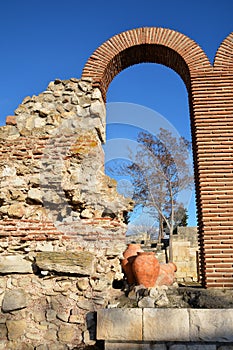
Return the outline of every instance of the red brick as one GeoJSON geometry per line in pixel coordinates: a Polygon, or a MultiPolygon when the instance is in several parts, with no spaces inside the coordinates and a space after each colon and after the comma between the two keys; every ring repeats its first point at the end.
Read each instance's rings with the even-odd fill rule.
{"type": "Polygon", "coordinates": [[[6,119],[6,125],[13,125],[13,126],[17,124],[16,120],[16,116],[7,116],[6,119]]]}

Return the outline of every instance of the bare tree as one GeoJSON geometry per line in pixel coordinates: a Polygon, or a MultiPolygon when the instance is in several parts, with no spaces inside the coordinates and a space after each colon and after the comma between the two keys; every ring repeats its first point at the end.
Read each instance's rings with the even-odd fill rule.
{"type": "Polygon", "coordinates": [[[129,224],[128,229],[128,235],[132,236],[132,240],[134,235],[138,236],[143,235],[144,235],[145,239],[148,240],[156,239],[156,238],[158,234],[158,228],[154,226],[151,220],[150,220],[145,216],[141,218],[140,217],[139,221],[132,223],[129,224]]]}
{"type": "Polygon", "coordinates": [[[147,208],[151,213],[151,215],[156,215],[160,225],[160,239],[163,232],[162,223],[165,223],[169,231],[169,261],[173,261],[173,253],[172,244],[175,218],[175,214],[180,204],[178,201],[178,194],[182,191],[189,188],[193,183],[193,177],[190,170],[189,161],[189,151],[188,153],[189,142],[182,137],[178,138],[174,137],[170,131],[161,128],[157,137],[147,132],[140,132],[137,139],[138,145],[137,150],[133,155],[133,152],[130,153],[131,164],[127,163],[121,165],[120,169],[111,168],[112,173],[124,174],[128,175],[131,179],[134,189],[133,199],[136,206],[142,206],[147,208]]]}

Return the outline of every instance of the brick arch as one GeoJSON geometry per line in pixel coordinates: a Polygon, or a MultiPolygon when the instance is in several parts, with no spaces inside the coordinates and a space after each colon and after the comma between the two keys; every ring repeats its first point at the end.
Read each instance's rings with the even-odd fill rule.
{"type": "Polygon", "coordinates": [[[217,70],[217,69],[222,70],[224,71],[229,70],[233,71],[233,32],[232,32],[225,38],[219,47],[216,54],[214,62],[214,69],[217,70]]]}
{"type": "Polygon", "coordinates": [[[153,28],[140,28],[127,31],[110,38],[95,51],[84,66],[82,77],[92,77],[93,85],[100,88],[105,99],[108,86],[114,77],[120,72],[131,65],[144,62],[161,63],[176,71],[182,78],[188,90],[193,147],[196,193],[196,199],[198,219],[198,228],[200,251],[201,280],[204,287],[218,287],[233,288],[233,152],[233,43],[233,34],[229,35],[222,43],[217,51],[213,68],[207,57],[198,44],[183,34],[172,30],[152,27],[153,28]]]}
{"type": "Polygon", "coordinates": [[[190,77],[203,72],[212,70],[212,67],[207,57],[200,47],[192,40],[186,36],[178,32],[168,29],[152,27],[147,27],[129,30],[114,36],[101,45],[89,58],[83,70],[82,77],[91,77],[93,80],[93,85],[100,88],[105,99],[108,87],[113,78],[124,69],[132,65],[145,62],[158,63],[165,65],[174,70],[180,75],[189,90],[190,84],[190,77]]]}

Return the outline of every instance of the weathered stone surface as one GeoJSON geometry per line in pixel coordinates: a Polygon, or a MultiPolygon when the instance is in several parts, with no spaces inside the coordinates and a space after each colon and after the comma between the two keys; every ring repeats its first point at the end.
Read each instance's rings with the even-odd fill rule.
{"type": "Polygon", "coordinates": [[[161,293],[160,292],[159,288],[154,287],[149,290],[149,295],[156,300],[158,300],[160,296],[161,293]]]}
{"type": "Polygon", "coordinates": [[[87,252],[79,252],[75,253],[71,252],[39,252],[36,257],[36,264],[41,270],[61,272],[78,274],[87,275],[91,275],[93,271],[94,265],[94,254],[87,252]]]}
{"type": "MultiPolygon", "coordinates": [[[[132,342],[128,343],[119,343],[105,341],[105,350],[167,350],[167,346],[164,344],[153,344],[145,342],[141,343],[132,342]]],[[[185,344],[185,348],[181,348],[176,350],[193,350],[191,349],[187,349],[185,344]]],[[[169,346],[169,350],[171,349],[169,346]]],[[[197,350],[195,349],[197,348],[193,349],[194,350],[197,350]]]]}
{"type": "Polygon", "coordinates": [[[107,279],[103,278],[101,280],[97,280],[95,281],[91,279],[90,282],[91,285],[94,291],[98,291],[100,292],[107,289],[110,285],[110,283],[107,279]]]}
{"type": "Polygon", "coordinates": [[[32,267],[32,263],[24,259],[22,256],[18,255],[13,255],[9,256],[0,256],[0,273],[31,273],[33,272],[32,267]]]}
{"type": "Polygon", "coordinates": [[[32,341],[35,340],[41,340],[41,335],[38,331],[34,330],[34,331],[32,330],[31,332],[27,332],[25,335],[26,338],[32,341]]]}
{"type": "MultiPolygon", "coordinates": [[[[172,344],[169,348],[169,350],[188,350],[187,346],[189,345],[181,344],[172,344]]],[[[194,345],[194,349],[192,350],[196,349],[194,350],[198,350],[200,349],[196,348],[196,345],[194,345]]],[[[189,349],[191,350],[193,348],[189,349]]],[[[213,349],[216,350],[216,349],[217,348],[213,349]]]]}
{"type": "Polygon", "coordinates": [[[79,314],[77,315],[70,315],[69,322],[70,323],[84,324],[85,323],[84,318],[84,316],[79,314]]]}
{"type": "Polygon", "coordinates": [[[96,87],[93,91],[91,98],[94,100],[95,99],[99,99],[99,101],[102,97],[101,91],[97,88],[96,87]]]}
{"type": "Polygon", "coordinates": [[[52,242],[38,242],[37,245],[36,250],[38,251],[45,252],[45,251],[49,252],[53,251],[53,246],[52,242]]]}
{"type": "Polygon", "coordinates": [[[91,104],[90,111],[91,115],[95,116],[95,117],[99,116],[97,117],[102,117],[106,112],[104,103],[99,101],[95,101],[91,104]]]}
{"type": "Polygon", "coordinates": [[[24,320],[16,320],[18,321],[12,320],[8,320],[6,321],[6,325],[8,332],[8,339],[11,340],[18,340],[24,333],[26,329],[26,321],[24,320]]]}
{"type": "Polygon", "coordinates": [[[7,339],[7,329],[5,324],[0,324],[0,340],[2,341],[3,339],[7,339]]]}
{"type": "Polygon", "coordinates": [[[42,198],[42,193],[39,189],[35,188],[31,188],[28,192],[28,199],[37,203],[43,203],[42,198]]]}
{"type": "Polygon", "coordinates": [[[48,348],[46,344],[41,344],[39,345],[34,349],[39,350],[48,350],[48,348]]]}
{"type": "Polygon", "coordinates": [[[151,309],[153,308],[146,309],[146,307],[143,311],[143,315],[144,339],[142,340],[149,341],[189,341],[189,314],[187,309],[151,309]],[[169,320],[169,327],[168,324],[168,318],[169,320]]]}
{"type": "Polygon", "coordinates": [[[190,340],[195,341],[215,341],[222,342],[220,341],[229,342],[233,342],[233,309],[223,309],[225,310],[217,309],[210,309],[212,310],[205,309],[199,310],[201,309],[189,309],[190,319],[190,340]]]}
{"type": "Polygon", "coordinates": [[[94,215],[93,211],[87,208],[85,209],[81,212],[81,217],[84,218],[92,218],[94,215]]]}
{"type": "Polygon", "coordinates": [[[45,334],[44,338],[46,339],[44,340],[52,341],[56,341],[57,339],[57,330],[55,329],[48,329],[45,334]]]}
{"type": "Polygon", "coordinates": [[[165,292],[164,290],[164,292],[160,294],[160,296],[156,301],[155,303],[157,307],[165,307],[169,306],[169,300],[165,292]]]}
{"type": "Polygon", "coordinates": [[[73,325],[61,325],[58,332],[58,337],[60,341],[68,343],[73,341],[76,335],[76,327],[73,325]]]}
{"type": "Polygon", "coordinates": [[[113,341],[118,340],[122,341],[125,340],[132,340],[136,341],[138,340],[142,340],[142,309],[138,309],[103,309],[97,311],[97,339],[104,339],[113,341]]]}
{"type": "Polygon", "coordinates": [[[8,312],[21,309],[26,307],[27,305],[27,299],[25,291],[21,289],[18,289],[14,290],[6,291],[4,296],[2,304],[2,308],[3,312],[8,312]]]}
{"type": "Polygon", "coordinates": [[[10,205],[9,209],[8,210],[8,216],[11,218],[21,218],[23,217],[25,212],[25,208],[24,204],[20,203],[16,203],[18,204],[14,204],[10,205]]]}
{"type": "Polygon", "coordinates": [[[51,309],[47,309],[46,312],[46,319],[49,323],[50,322],[56,319],[56,311],[55,311],[51,309]]]}
{"type": "MultiPolygon", "coordinates": [[[[22,343],[19,338],[16,340],[12,340],[8,341],[4,348],[0,347],[1,350],[3,349],[12,350],[34,350],[34,346],[23,341],[22,343]]],[[[0,343],[1,346],[3,344],[1,343],[0,343]]]]}
{"type": "Polygon", "coordinates": [[[84,298],[80,300],[77,303],[78,307],[85,310],[93,311],[94,309],[94,305],[92,300],[84,299],[84,298]]]}
{"type": "Polygon", "coordinates": [[[77,286],[80,291],[84,291],[85,290],[90,286],[89,281],[90,280],[86,277],[82,277],[84,278],[79,278],[77,281],[77,286]]]}
{"type": "Polygon", "coordinates": [[[16,175],[16,171],[15,167],[11,166],[5,165],[2,171],[2,172],[1,176],[4,177],[9,177],[14,176],[16,175]]]}
{"type": "Polygon", "coordinates": [[[143,308],[154,308],[155,304],[155,299],[151,298],[153,297],[147,296],[145,297],[140,300],[139,299],[138,306],[138,307],[143,308]]]}
{"type": "Polygon", "coordinates": [[[57,318],[62,321],[64,322],[68,322],[70,316],[70,312],[69,311],[65,312],[66,311],[62,311],[57,313],[57,318]]]}
{"type": "Polygon", "coordinates": [[[83,334],[83,340],[86,345],[94,345],[96,342],[95,338],[92,335],[89,330],[86,330],[83,334]]]}

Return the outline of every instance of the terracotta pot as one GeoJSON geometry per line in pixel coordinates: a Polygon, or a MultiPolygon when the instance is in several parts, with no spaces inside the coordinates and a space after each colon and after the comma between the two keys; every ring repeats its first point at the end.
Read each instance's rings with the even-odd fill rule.
{"type": "Polygon", "coordinates": [[[139,252],[137,256],[134,260],[132,264],[132,269],[136,279],[137,284],[141,284],[145,286],[146,288],[154,286],[158,277],[160,268],[160,265],[158,260],[155,256],[154,252],[139,252]]]}
{"type": "Polygon", "coordinates": [[[175,273],[177,270],[177,266],[174,264],[176,263],[170,262],[167,264],[170,265],[173,269],[175,273]]]}
{"type": "Polygon", "coordinates": [[[123,254],[124,258],[121,262],[122,268],[127,278],[127,282],[130,284],[132,284],[136,283],[136,280],[132,270],[132,264],[133,260],[136,258],[138,252],[143,252],[143,251],[140,244],[128,244],[127,249],[125,250],[123,254]]]}
{"type": "Polygon", "coordinates": [[[160,270],[158,278],[156,282],[156,285],[159,286],[166,285],[168,286],[173,284],[175,279],[175,272],[177,269],[176,265],[174,263],[170,262],[166,264],[160,264],[160,270]]]}

